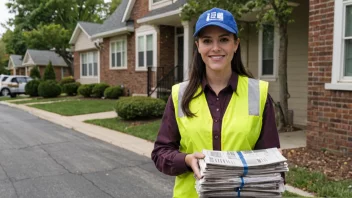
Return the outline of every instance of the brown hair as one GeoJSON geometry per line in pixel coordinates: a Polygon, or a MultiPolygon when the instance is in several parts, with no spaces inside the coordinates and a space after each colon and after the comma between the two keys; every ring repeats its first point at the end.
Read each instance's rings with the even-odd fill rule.
{"type": "MultiPolygon", "coordinates": [[[[205,64],[202,59],[201,54],[199,53],[197,48],[195,48],[193,57],[193,61],[191,64],[191,68],[189,84],[188,85],[183,96],[181,105],[182,109],[182,110],[187,117],[193,117],[196,115],[190,111],[189,105],[192,99],[199,97],[203,92],[203,89],[199,94],[195,95],[195,94],[205,76],[206,69],[205,64]]],[[[232,71],[239,75],[246,76],[250,78],[254,78],[253,76],[244,66],[241,59],[241,53],[240,44],[239,42],[238,48],[232,59],[231,64],[232,71]]],[[[234,35],[236,41],[238,40],[236,35],[234,35]]],[[[198,40],[198,38],[195,39],[198,40]]]]}

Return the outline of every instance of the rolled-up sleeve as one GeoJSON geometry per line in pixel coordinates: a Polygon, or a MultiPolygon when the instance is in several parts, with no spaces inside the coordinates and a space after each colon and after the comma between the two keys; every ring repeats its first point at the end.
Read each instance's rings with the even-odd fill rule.
{"type": "Polygon", "coordinates": [[[179,175],[190,170],[185,163],[185,158],[186,154],[179,151],[180,143],[180,139],[181,139],[178,127],[175,116],[175,111],[172,99],[172,97],[169,97],[164,113],[158,135],[154,145],[154,148],[152,152],[151,157],[155,164],[157,169],[163,173],[168,175],[175,176],[179,175]]]}

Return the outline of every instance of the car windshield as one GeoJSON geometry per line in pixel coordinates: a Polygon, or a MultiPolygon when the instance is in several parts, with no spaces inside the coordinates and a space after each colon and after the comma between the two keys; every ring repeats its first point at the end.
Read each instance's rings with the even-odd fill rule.
{"type": "Polygon", "coordinates": [[[2,79],[2,83],[3,82],[9,77],[3,77],[2,79]]]}

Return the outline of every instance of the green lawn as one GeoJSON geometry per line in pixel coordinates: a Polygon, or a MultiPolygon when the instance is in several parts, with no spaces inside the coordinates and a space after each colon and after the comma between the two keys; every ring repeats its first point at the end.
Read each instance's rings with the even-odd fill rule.
{"type": "Polygon", "coordinates": [[[85,114],[104,112],[110,111],[114,111],[114,107],[116,102],[116,100],[110,100],[104,99],[106,100],[98,99],[89,99],[85,100],[77,100],[67,101],[55,103],[41,104],[37,104],[29,105],[30,107],[34,107],[40,109],[51,112],[66,116],[80,115],[85,114]]]}
{"type": "Polygon", "coordinates": [[[85,122],[97,125],[122,132],[125,133],[148,140],[153,141],[155,141],[158,131],[160,126],[161,120],[159,119],[152,121],[147,121],[149,122],[144,121],[143,120],[144,124],[136,124],[136,122],[128,121],[124,121],[119,118],[112,118],[108,119],[104,119],[92,120],[85,121],[85,122]]]}
{"type": "Polygon", "coordinates": [[[324,174],[317,172],[311,172],[304,168],[298,167],[290,167],[290,171],[286,175],[286,182],[291,185],[298,188],[305,190],[309,192],[313,192],[316,196],[321,197],[352,197],[352,189],[347,188],[352,184],[352,180],[338,181],[334,181],[328,180],[324,174]]]}
{"type": "Polygon", "coordinates": [[[11,101],[11,103],[18,104],[24,104],[40,102],[44,102],[59,101],[68,101],[77,100],[80,98],[78,97],[65,97],[49,98],[45,98],[40,97],[36,98],[33,98],[29,100],[21,101],[11,101]]]}

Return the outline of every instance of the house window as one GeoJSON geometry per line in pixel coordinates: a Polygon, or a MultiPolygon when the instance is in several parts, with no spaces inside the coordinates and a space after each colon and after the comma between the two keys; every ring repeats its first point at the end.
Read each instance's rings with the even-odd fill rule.
{"type": "Polygon", "coordinates": [[[81,76],[84,77],[97,77],[98,75],[98,56],[97,52],[88,52],[84,53],[81,53],[81,76]]]}
{"type": "Polygon", "coordinates": [[[148,33],[137,34],[137,45],[136,50],[137,48],[136,59],[136,69],[139,70],[144,70],[148,67],[155,67],[156,57],[156,34],[152,32],[148,32],[148,33]]]}
{"type": "Polygon", "coordinates": [[[352,4],[348,5],[346,5],[345,10],[345,34],[343,38],[344,42],[344,49],[345,47],[344,54],[344,67],[343,76],[346,77],[352,77],[352,4]]]}
{"type": "Polygon", "coordinates": [[[113,41],[110,43],[110,65],[110,69],[114,69],[127,68],[127,39],[123,39],[119,40],[113,41]]]}
{"type": "Polygon", "coordinates": [[[168,5],[172,4],[174,0],[149,0],[149,10],[152,10],[167,6],[168,5]]]}
{"type": "Polygon", "coordinates": [[[260,30],[259,35],[259,52],[258,50],[259,58],[259,70],[258,68],[259,73],[259,77],[268,80],[276,80],[277,60],[275,59],[278,46],[277,43],[278,45],[277,39],[278,41],[278,35],[276,35],[275,27],[271,25],[263,25],[263,28],[260,30]]]}
{"type": "Polygon", "coordinates": [[[352,90],[352,85],[351,87],[352,79],[352,0],[335,0],[334,21],[333,59],[331,83],[326,83],[325,86],[326,89],[339,90],[352,90]]]}

